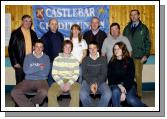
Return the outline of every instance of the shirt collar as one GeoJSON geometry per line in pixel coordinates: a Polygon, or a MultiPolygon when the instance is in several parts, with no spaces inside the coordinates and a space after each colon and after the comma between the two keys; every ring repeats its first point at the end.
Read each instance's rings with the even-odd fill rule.
{"type": "Polygon", "coordinates": [[[99,28],[96,30],[92,30],[93,35],[96,35],[98,33],[99,29],[99,28]]]}
{"type": "Polygon", "coordinates": [[[43,56],[43,52],[38,56],[36,55],[34,51],[33,50],[33,55],[38,58],[41,58],[43,56]]]}
{"type": "Polygon", "coordinates": [[[100,57],[99,51],[98,53],[97,51],[96,58],[93,58],[91,54],[89,54],[90,58],[94,60],[95,60],[100,57]]]}

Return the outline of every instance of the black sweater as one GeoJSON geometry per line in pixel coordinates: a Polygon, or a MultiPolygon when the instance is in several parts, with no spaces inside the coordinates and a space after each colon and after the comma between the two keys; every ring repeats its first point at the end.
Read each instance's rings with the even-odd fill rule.
{"type": "Polygon", "coordinates": [[[101,56],[102,57],[100,57],[95,60],[94,60],[88,56],[84,58],[82,64],[82,70],[83,80],[87,80],[86,81],[90,86],[91,84],[96,82],[98,85],[106,81],[107,75],[107,62],[106,58],[101,56]]]}
{"type": "Polygon", "coordinates": [[[89,43],[94,40],[98,43],[99,48],[99,52],[101,55],[101,51],[102,47],[104,41],[107,36],[105,32],[101,30],[100,29],[96,35],[95,36],[92,32],[92,30],[88,30],[90,31],[85,32],[83,36],[83,40],[84,38],[89,46],[89,43]]]}
{"type": "Polygon", "coordinates": [[[44,41],[44,53],[49,56],[49,57],[52,63],[54,59],[54,58],[58,56],[58,55],[61,51],[62,49],[62,45],[64,40],[64,36],[58,31],[55,32],[57,33],[54,33],[49,30],[48,32],[43,35],[41,39],[44,41]]]}
{"type": "Polygon", "coordinates": [[[124,86],[127,91],[131,89],[133,85],[134,87],[135,83],[134,80],[135,72],[134,63],[132,58],[129,58],[127,61],[127,62],[124,60],[116,60],[111,62],[111,61],[109,62],[108,67],[108,80],[109,86],[113,85],[122,84],[124,86]]]}

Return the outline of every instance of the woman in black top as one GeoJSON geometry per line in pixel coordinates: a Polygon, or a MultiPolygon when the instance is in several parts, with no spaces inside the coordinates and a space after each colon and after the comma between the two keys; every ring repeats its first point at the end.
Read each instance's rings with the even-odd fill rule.
{"type": "Polygon", "coordinates": [[[113,107],[117,107],[121,106],[121,101],[123,101],[126,99],[128,104],[134,107],[142,107],[146,106],[145,104],[141,102],[141,100],[137,97],[136,92],[136,84],[134,80],[135,72],[134,63],[132,58],[130,58],[129,53],[126,46],[123,42],[119,42],[115,44],[113,50],[113,55],[108,65],[108,82],[112,92],[112,105],[113,107]]]}

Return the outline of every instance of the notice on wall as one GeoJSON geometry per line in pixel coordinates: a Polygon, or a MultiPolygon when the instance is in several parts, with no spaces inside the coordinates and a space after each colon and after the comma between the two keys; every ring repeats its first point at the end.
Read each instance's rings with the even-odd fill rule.
{"type": "Polygon", "coordinates": [[[11,14],[10,13],[6,13],[5,16],[5,46],[8,46],[10,38],[11,32],[11,14]]]}

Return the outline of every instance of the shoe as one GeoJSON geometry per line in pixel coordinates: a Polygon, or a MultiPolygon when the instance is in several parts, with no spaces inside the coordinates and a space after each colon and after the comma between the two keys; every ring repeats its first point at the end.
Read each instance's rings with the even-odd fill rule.
{"type": "Polygon", "coordinates": [[[39,107],[39,104],[35,104],[35,107],[39,107]]]}

